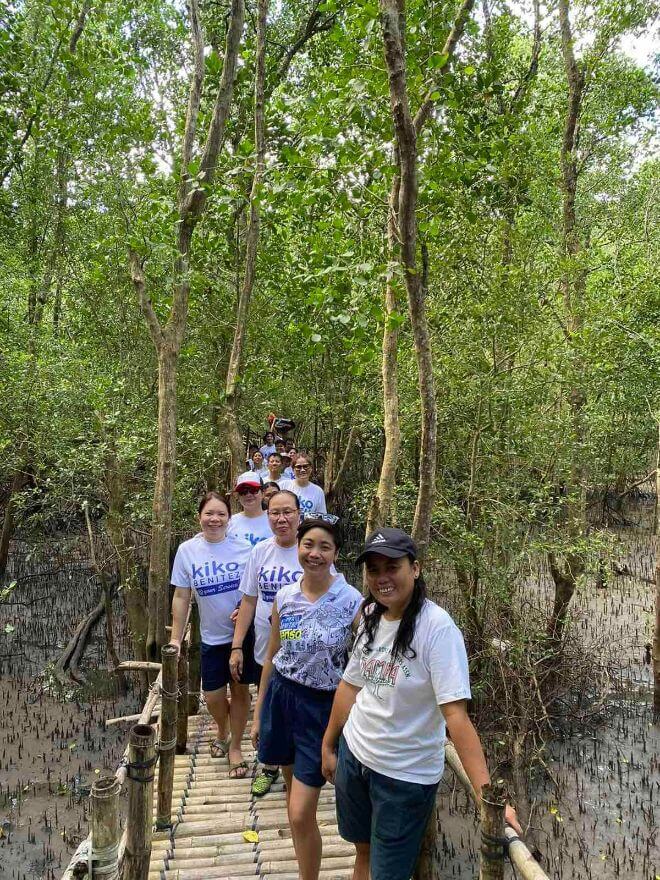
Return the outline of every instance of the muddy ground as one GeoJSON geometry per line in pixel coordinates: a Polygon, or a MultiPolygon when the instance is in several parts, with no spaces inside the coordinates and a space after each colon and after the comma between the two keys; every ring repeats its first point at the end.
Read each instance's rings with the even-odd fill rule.
{"type": "MultiPolygon", "coordinates": [[[[56,553],[44,551],[39,557],[20,544],[15,557],[18,586],[0,612],[0,875],[15,880],[59,877],[78,842],[87,834],[87,795],[97,773],[113,772],[125,747],[127,724],[105,729],[105,719],[139,710],[141,697],[134,691],[121,698],[115,694],[105,668],[104,625],[98,626],[83,667],[90,681],[84,688],[70,686],[63,694],[48,672],[81,616],[96,603],[98,586],[83,556],[60,543],[56,553]]],[[[604,591],[590,583],[576,598],[572,626],[590,648],[617,660],[603,721],[557,730],[543,757],[545,769],[536,777],[531,821],[546,872],[559,880],[627,878],[631,880],[656,880],[660,874],[660,772],[660,729],[652,724],[650,705],[651,670],[644,650],[652,635],[653,601],[653,544],[647,533],[631,530],[613,534],[619,566],[627,566],[631,574],[611,577],[604,591]]],[[[442,787],[441,880],[476,877],[478,836],[474,813],[448,773],[442,787]]],[[[541,605],[549,598],[547,577],[542,571],[528,588],[541,605]]],[[[125,626],[119,618],[118,649],[121,657],[131,656],[125,626]]]]}

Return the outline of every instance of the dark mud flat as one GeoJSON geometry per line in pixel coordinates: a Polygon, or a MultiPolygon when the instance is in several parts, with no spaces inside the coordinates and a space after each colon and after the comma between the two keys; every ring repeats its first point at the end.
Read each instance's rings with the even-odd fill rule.
{"type": "MultiPolygon", "coordinates": [[[[646,659],[646,646],[651,641],[654,610],[654,541],[646,534],[625,531],[612,534],[619,568],[630,571],[626,576],[610,575],[606,589],[597,589],[591,581],[575,596],[571,626],[589,651],[612,671],[609,694],[596,716],[579,725],[567,725],[548,740],[533,790],[532,826],[544,870],[554,880],[660,880],[660,724],[652,724],[652,670],[646,659]]],[[[478,835],[474,812],[462,791],[456,789],[451,773],[446,773],[442,788],[440,871],[441,880],[477,877],[478,835]]],[[[542,605],[550,600],[550,582],[542,570],[532,588],[542,605]]],[[[509,865],[507,877],[515,877],[509,865]]]]}
{"type": "MultiPolygon", "coordinates": [[[[61,688],[52,676],[52,666],[81,618],[98,602],[98,585],[75,541],[35,549],[19,545],[13,557],[8,579],[18,581],[14,592],[0,607],[0,878],[59,878],[79,841],[87,835],[88,794],[95,777],[115,770],[125,748],[127,724],[105,728],[104,719],[138,711],[142,701],[135,692],[118,698],[112,678],[106,671],[104,623],[100,622],[88,647],[81,669],[88,681],[84,687],[70,683],[61,688]]],[[[124,621],[117,619],[117,646],[121,657],[131,657],[124,621]]]]}

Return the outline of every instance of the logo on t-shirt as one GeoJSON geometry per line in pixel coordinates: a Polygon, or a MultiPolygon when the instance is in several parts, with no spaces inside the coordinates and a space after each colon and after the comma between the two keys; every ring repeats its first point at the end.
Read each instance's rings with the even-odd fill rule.
{"type": "Polygon", "coordinates": [[[281,565],[277,565],[272,567],[260,566],[258,577],[258,584],[260,595],[264,602],[271,603],[273,602],[277,593],[281,587],[294,583],[302,576],[302,570],[291,570],[281,565]]]}
{"type": "Polygon", "coordinates": [[[377,652],[382,656],[372,656],[372,651],[363,648],[360,659],[360,668],[368,689],[377,699],[383,699],[380,692],[381,688],[395,688],[398,674],[401,669],[405,677],[410,677],[411,672],[398,656],[393,659],[388,647],[380,647],[377,652]],[[381,655],[386,651],[386,656],[381,655]]]}
{"type": "Polygon", "coordinates": [[[302,630],[300,624],[302,617],[302,613],[285,615],[280,618],[280,640],[297,641],[302,638],[302,630]]]}

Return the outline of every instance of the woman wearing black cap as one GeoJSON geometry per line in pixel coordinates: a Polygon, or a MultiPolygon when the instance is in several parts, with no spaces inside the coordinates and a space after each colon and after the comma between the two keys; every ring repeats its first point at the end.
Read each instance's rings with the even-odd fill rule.
{"type": "MultiPolygon", "coordinates": [[[[426,824],[434,807],[437,787],[443,772],[445,727],[450,736],[476,792],[490,781],[481,743],[465,709],[470,693],[467,657],[461,633],[447,613],[427,598],[414,541],[401,529],[381,528],[369,537],[358,560],[364,562],[371,601],[366,602],[352,654],[337,692],[323,744],[323,773],[335,786],[340,836],[356,845],[356,861],[352,880],[410,880],[426,824]]],[[[514,809],[507,807],[507,820],[519,831],[514,809]]]]}

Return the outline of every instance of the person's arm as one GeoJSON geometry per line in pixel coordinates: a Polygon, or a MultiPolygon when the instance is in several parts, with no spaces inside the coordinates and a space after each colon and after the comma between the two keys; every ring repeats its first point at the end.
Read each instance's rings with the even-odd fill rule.
{"type": "MultiPolygon", "coordinates": [[[[480,738],[469,717],[465,699],[441,705],[440,707],[445,719],[448,733],[475,792],[478,806],[481,800],[482,787],[490,782],[490,778],[480,738]]],[[[514,828],[518,834],[522,834],[522,830],[518,822],[515,810],[511,805],[507,804],[505,812],[505,821],[514,828]]]]}
{"type": "Polygon", "coordinates": [[[326,500],[325,493],[321,488],[321,492],[319,498],[318,508],[317,513],[327,514],[326,500]]]}
{"type": "Polygon", "coordinates": [[[336,750],[339,737],[360,691],[361,687],[350,684],[342,679],[335,694],[329,722],[322,743],[322,773],[325,779],[334,784],[334,778],[337,762],[336,750]]]}
{"type": "Polygon", "coordinates": [[[274,602],[271,621],[271,631],[265,660],[259,685],[258,696],[254,710],[253,721],[251,729],[251,737],[255,750],[258,746],[258,742],[260,725],[260,718],[261,710],[272,672],[273,666],[272,660],[275,655],[281,646],[280,633],[280,620],[276,602],[274,602]]]}
{"type": "Polygon", "coordinates": [[[243,642],[255,615],[257,601],[257,597],[244,594],[241,601],[238,611],[238,616],[235,623],[235,629],[232,641],[232,647],[229,664],[231,673],[234,679],[239,683],[243,668],[243,642]]]}
{"type": "Polygon", "coordinates": [[[170,644],[175,646],[180,651],[181,644],[185,630],[191,598],[191,591],[189,588],[176,586],[172,602],[172,629],[171,633],[170,644]]]}

